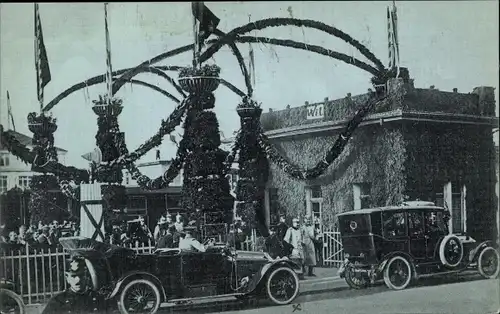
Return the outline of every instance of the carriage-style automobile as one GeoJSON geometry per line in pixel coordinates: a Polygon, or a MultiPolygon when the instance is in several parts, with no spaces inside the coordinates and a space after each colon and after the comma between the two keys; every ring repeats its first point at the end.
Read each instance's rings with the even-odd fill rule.
{"type": "Polygon", "coordinates": [[[209,247],[206,252],[182,251],[178,249],[160,249],[152,253],[141,254],[133,250],[104,243],[81,237],[60,238],[61,245],[73,256],[84,257],[94,290],[117,302],[121,313],[155,313],[162,302],[175,303],[182,303],[194,300],[233,296],[239,299],[244,299],[252,296],[259,297],[266,297],[278,306],[291,303],[299,293],[299,280],[296,273],[301,267],[288,260],[273,260],[267,253],[258,252],[235,251],[223,246],[209,247]]]}
{"type": "Polygon", "coordinates": [[[405,289],[412,281],[419,278],[460,272],[468,270],[477,270],[485,278],[496,278],[499,273],[499,261],[498,244],[491,241],[479,243],[465,234],[461,235],[450,234],[447,227],[448,211],[444,208],[436,206],[431,202],[414,201],[404,203],[400,206],[365,209],[351,211],[343,213],[338,216],[343,247],[346,258],[339,271],[339,275],[344,278],[350,287],[357,289],[364,288],[382,278],[388,288],[398,290],[405,289]]]}

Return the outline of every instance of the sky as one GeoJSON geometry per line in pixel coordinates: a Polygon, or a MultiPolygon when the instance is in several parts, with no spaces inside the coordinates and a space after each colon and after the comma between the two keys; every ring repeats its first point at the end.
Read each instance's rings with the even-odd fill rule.
{"type": "MultiPolygon", "coordinates": [[[[443,91],[450,91],[456,87],[459,92],[468,93],[476,86],[495,86],[498,116],[499,54],[498,1],[397,1],[398,23],[401,66],[408,67],[417,88],[427,88],[432,85],[443,91]]],[[[256,76],[254,99],[262,104],[264,111],[284,109],[288,105],[293,107],[321,101],[326,97],[333,99],[364,93],[370,86],[370,74],[337,60],[305,51],[254,44],[256,76]]],[[[71,85],[105,72],[104,7],[102,3],[44,3],[39,6],[44,38],[53,80],[45,87],[45,104],[71,85]]],[[[221,19],[219,29],[226,32],[252,21],[274,17],[291,17],[316,20],[337,27],[365,45],[387,66],[388,57],[386,7],[392,5],[392,1],[356,2],[298,2],[206,2],[207,6],[221,19]]],[[[108,8],[113,70],[132,67],[161,53],[193,42],[191,7],[189,3],[111,3],[108,8]]],[[[36,94],[36,80],[34,63],[33,4],[13,3],[1,3],[0,11],[0,123],[7,126],[6,94],[8,90],[17,131],[29,135],[26,118],[28,113],[39,110],[36,94]]],[[[50,111],[57,118],[58,128],[55,134],[55,145],[69,151],[66,160],[67,164],[87,168],[87,162],[79,156],[94,149],[97,129],[96,116],[91,109],[92,100],[106,92],[106,84],[101,84],[73,93],[50,111]]],[[[124,100],[124,109],[119,118],[120,127],[125,133],[129,150],[133,150],[157,132],[162,119],[166,119],[176,104],[157,92],[140,86],[127,85],[116,94],[124,100]]],[[[288,39],[318,45],[366,60],[359,52],[339,39],[320,31],[289,26],[254,31],[254,35],[288,39]]],[[[228,137],[241,126],[235,109],[241,98],[222,86],[216,90],[216,111],[223,136],[228,137]]],[[[223,48],[207,63],[215,63],[222,68],[221,77],[245,91],[245,84],[236,60],[228,48],[223,48]]],[[[137,78],[159,86],[179,97],[176,91],[168,82],[150,74],[141,74],[137,78]]],[[[164,65],[187,66],[191,64],[192,52],[187,52],[158,63],[164,65]]],[[[175,156],[176,146],[166,137],[160,147],[162,159],[175,156]]],[[[238,44],[242,53],[247,60],[248,44],[238,44]]],[[[139,161],[154,161],[154,150],[139,161]]],[[[178,128],[174,134],[183,132],[178,128]]]]}

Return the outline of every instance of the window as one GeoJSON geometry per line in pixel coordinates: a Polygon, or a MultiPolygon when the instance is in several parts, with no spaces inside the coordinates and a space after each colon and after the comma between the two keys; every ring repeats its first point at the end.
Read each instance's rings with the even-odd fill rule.
{"type": "Polygon", "coordinates": [[[322,204],[323,200],[322,193],[322,189],[320,185],[315,185],[306,187],[306,215],[312,217],[314,225],[318,228],[321,228],[322,212],[322,204]]]}
{"type": "Polygon", "coordinates": [[[451,217],[448,228],[449,226],[453,233],[462,233],[466,232],[467,224],[466,196],[466,186],[464,185],[452,184],[452,182],[447,182],[449,183],[444,184],[443,193],[435,193],[436,205],[439,206],[444,207],[450,211],[451,217]]]}
{"type": "Polygon", "coordinates": [[[407,235],[405,216],[405,212],[396,212],[391,211],[387,212],[382,212],[383,230],[384,237],[389,238],[403,237],[407,235]]]}
{"type": "Polygon", "coordinates": [[[314,199],[318,198],[322,198],[322,193],[321,186],[313,186],[309,189],[311,189],[311,198],[314,199]]]}
{"type": "Polygon", "coordinates": [[[428,234],[443,234],[443,235],[448,233],[448,229],[445,222],[444,221],[442,212],[437,212],[433,211],[431,212],[427,212],[424,214],[425,226],[425,233],[428,234]]]}
{"type": "Polygon", "coordinates": [[[353,185],[354,209],[357,209],[368,208],[372,207],[371,200],[371,185],[368,183],[358,183],[353,185]]]}
{"type": "Polygon", "coordinates": [[[8,187],[7,184],[7,176],[0,176],[0,194],[2,194],[6,192],[7,192],[8,187]]]}
{"type": "Polygon", "coordinates": [[[9,166],[9,155],[7,154],[1,154],[0,157],[0,166],[9,166]]]}
{"type": "Polygon", "coordinates": [[[29,189],[29,186],[31,181],[31,177],[29,176],[19,176],[18,181],[18,186],[22,189],[29,189]]]}
{"type": "Polygon", "coordinates": [[[422,212],[410,211],[412,212],[408,212],[408,224],[409,232],[410,236],[416,237],[421,236],[424,234],[424,223],[423,214],[422,212]]]}

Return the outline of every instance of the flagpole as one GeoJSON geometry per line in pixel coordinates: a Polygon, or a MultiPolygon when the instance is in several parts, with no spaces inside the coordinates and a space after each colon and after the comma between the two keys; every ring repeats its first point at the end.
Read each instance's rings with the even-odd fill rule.
{"type": "Polygon", "coordinates": [[[108,101],[107,99],[108,104],[111,104],[112,92],[112,88],[113,80],[112,73],[111,52],[111,48],[108,24],[108,3],[104,3],[105,26],[105,30],[106,50],[106,61],[107,71],[106,75],[107,87],[108,101]]]}
{"type": "MultiPolygon", "coordinates": [[[[199,65],[198,50],[199,52],[199,29],[197,26],[197,20],[196,16],[192,13],[193,23],[193,32],[194,38],[193,59],[193,66],[196,70],[197,69],[199,65]]],[[[201,9],[197,2],[193,2],[192,5],[197,6],[197,10],[201,9]]]]}

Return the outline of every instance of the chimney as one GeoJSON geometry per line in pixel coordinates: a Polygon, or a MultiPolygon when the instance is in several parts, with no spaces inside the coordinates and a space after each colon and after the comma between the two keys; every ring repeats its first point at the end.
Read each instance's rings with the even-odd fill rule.
{"type": "Polygon", "coordinates": [[[270,113],[274,111],[273,110],[272,108],[269,108],[269,111],[270,113]]]}
{"type": "Polygon", "coordinates": [[[495,109],[496,105],[495,102],[494,87],[481,86],[473,88],[472,94],[478,95],[478,110],[480,115],[491,116],[495,116],[495,109]]]}
{"type": "Polygon", "coordinates": [[[435,88],[435,85],[431,85],[430,88],[432,90],[436,89],[435,88]]]}
{"type": "Polygon", "coordinates": [[[453,88],[453,92],[456,93],[458,92],[458,89],[457,88],[453,88]]]}
{"type": "Polygon", "coordinates": [[[305,105],[308,106],[309,104],[309,102],[307,101],[305,101],[305,105]]]}
{"type": "Polygon", "coordinates": [[[286,107],[286,109],[290,109],[290,105],[288,104],[286,107]]]}
{"type": "Polygon", "coordinates": [[[347,93],[347,98],[351,98],[351,93],[347,93]]]}

